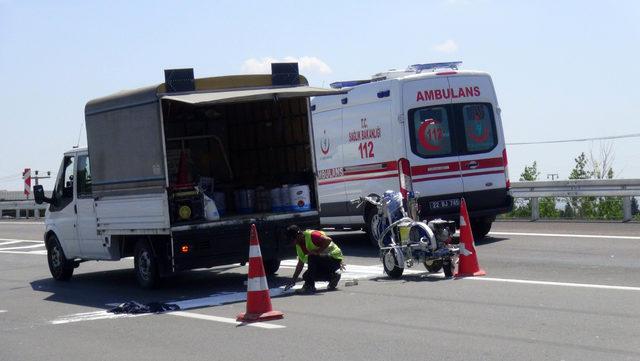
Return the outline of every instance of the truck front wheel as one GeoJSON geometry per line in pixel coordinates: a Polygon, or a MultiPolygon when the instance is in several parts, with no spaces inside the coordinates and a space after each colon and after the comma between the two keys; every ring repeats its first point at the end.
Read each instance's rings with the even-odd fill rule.
{"type": "Polygon", "coordinates": [[[67,259],[61,246],[59,241],[55,235],[50,235],[47,244],[47,258],[50,271],[54,279],[60,281],[68,281],[72,276],[74,268],[73,262],[67,259]]]}
{"type": "Polygon", "coordinates": [[[147,240],[139,240],[136,244],[134,254],[134,268],[137,281],[141,287],[149,289],[156,287],[159,283],[158,262],[147,240]]]}

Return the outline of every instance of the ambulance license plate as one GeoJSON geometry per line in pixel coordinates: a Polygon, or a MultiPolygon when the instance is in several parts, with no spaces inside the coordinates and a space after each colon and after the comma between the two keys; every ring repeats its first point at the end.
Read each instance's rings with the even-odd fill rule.
{"type": "Polygon", "coordinates": [[[453,199],[443,200],[434,201],[430,201],[429,204],[431,210],[438,210],[447,208],[458,207],[460,206],[460,200],[457,198],[453,199]]]}

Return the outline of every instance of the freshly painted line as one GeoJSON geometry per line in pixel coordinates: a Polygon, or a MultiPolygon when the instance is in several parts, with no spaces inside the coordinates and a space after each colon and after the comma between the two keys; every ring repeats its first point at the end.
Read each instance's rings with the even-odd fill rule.
{"type": "Polygon", "coordinates": [[[539,281],[531,280],[511,279],[507,279],[484,277],[470,277],[466,278],[462,278],[463,280],[484,281],[494,282],[513,283],[526,284],[543,285],[556,286],[571,287],[582,288],[605,289],[613,290],[636,291],[640,291],[640,287],[621,286],[609,285],[592,284],[572,283],[561,282],[539,281]]]}
{"type": "Polygon", "coordinates": [[[22,249],[33,248],[44,247],[44,244],[37,244],[35,245],[24,246],[10,247],[4,248],[0,248],[0,251],[13,250],[22,249]]]}
{"type": "Polygon", "coordinates": [[[102,311],[98,311],[82,313],[75,314],[64,316],[49,322],[54,325],[72,323],[82,321],[86,321],[104,319],[126,318],[133,317],[148,315],[150,314],[118,314],[110,313],[104,310],[102,311]]]}
{"type": "Polygon", "coordinates": [[[0,310],[0,313],[5,313],[8,311],[6,310],[0,310]]]}
{"type": "MultiPolygon", "coordinates": [[[[178,305],[181,310],[186,310],[196,308],[210,307],[230,303],[242,302],[246,301],[246,292],[223,292],[206,297],[179,301],[170,301],[165,303],[178,305]]],[[[143,316],[150,315],[149,313],[132,315],[128,314],[114,314],[103,310],[98,311],[68,315],[60,317],[50,322],[52,324],[62,324],[85,321],[143,316]]],[[[284,291],[284,287],[274,288],[270,289],[270,295],[272,298],[293,293],[297,289],[303,286],[300,284],[289,290],[284,291]]],[[[316,284],[318,288],[325,287],[329,284],[326,282],[316,284]]],[[[111,302],[109,305],[112,306],[111,302]]]]}
{"type": "Polygon", "coordinates": [[[38,243],[44,243],[44,241],[40,240],[32,240],[16,239],[12,239],[0,238],[0,241],[10,241],[15,243],[16,242],[21,242],[38,243]]]}
{"type": "Polygon", "coordinates": [[[509,232],[490,232],[489,235],[509,235],[524,236],[547,237],[554,237],[577,238],[586,238],[609,239],[625,239],[640,240],[640,236],[624,236],[602,235],[588,235],[566,234],[538,233],[531,233],[509,232]]]}
{"type": "Polygon", "coordinates": [[[243,325],[260,328],[269,329],[278,329],[285,328],[286,326],[268,323],[243,323],[231,318],[227,318],[190,312],[178,311],[172,311],[165,314],[176,316],[205,320],[224,323],[238,325],[243,325]]]}

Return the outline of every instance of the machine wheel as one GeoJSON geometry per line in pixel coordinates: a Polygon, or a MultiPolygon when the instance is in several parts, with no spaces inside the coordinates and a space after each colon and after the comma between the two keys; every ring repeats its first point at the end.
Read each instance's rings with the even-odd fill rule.
{"type": "Polygon", "coordinates": [[[401,277],[405,268],[399,266],[396,257],[396,251],[392,249],[385,252],[383,256],[383,264],[384,272],[391,278],[397,279],[401,277]]]}
{"type": "Polygon", "coordinates": [[[136,244],[134,254],[134,268],[137,281],[141,287],[148,289],[156,287],[159,283],[158,262],[147,240],[139,240],[136,244]]]}
{"type": "Polygon", "coordinates": [[[50,271],[54,279],[60,281],[67,281],[72,277],[74,266],[73,262],[67,259],[61,246],[59,241],[55,235],[51,235],[48,239],[47,256],[48,263],[50,271]]]}
{"type": "Polygon", "coordinates": [[[429,273],[434,273],[438,272],[442,269],[443,265],[443,261],[438,259],[434,260],[425,260],[424,263],[423,263],[426,269],[429,273]]]}
{"type": "Polygon", "coordinates": [[[441,260],[445,278],[451,278],[453,277],[454,269],[455,266],[452,258],[445,258],[442,262],[441,260]]]}
{"type": "Polygon", "coordinates": [[[280,260],[276,259],[264,259],[263,262],[265,273],[267,276],[275,274],[278,270],[280,266],[281,262],[280,260]]]}
{"type": "Polygon", "coordinates": [[[382,220],[382,216],[377,213],[376,209],[369,209],[365,216],[365,231],[367,234],[370,244],[376,247],[379,247],[378,241],[378,237],[380,233],[378,225],[382,220]]]}
{"type": "Polygon", "coordinates": [[[471,224],[473,236],[475,241],[480,241],[489,233],[492,226],[492,221],[485,218],[480,218],[476,219],[472,219],[471,224]]]}

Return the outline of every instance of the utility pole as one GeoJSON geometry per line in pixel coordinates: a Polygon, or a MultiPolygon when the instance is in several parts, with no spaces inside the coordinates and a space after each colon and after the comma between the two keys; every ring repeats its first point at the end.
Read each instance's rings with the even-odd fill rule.
{"type": "Polygon", "coordinates": [[[38,176],[39,172],[37,169],[35,172],[35,176],[31,178],[35,180],[35,185],[36,185],[40,184],[38,182],[39,179],[46,179],[51,178],[51,172],[49,171],[46,172],[47,175],[45,176],[38,176]]]}
{"type": "Polygon", "coordinates": [[[552,174],[547,174],[547,179],[551,178],[552,182],[553,181],[558,178],[559,178],[559,175],[554,173],[552,174]]]}

